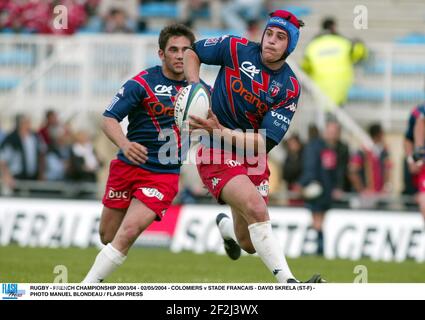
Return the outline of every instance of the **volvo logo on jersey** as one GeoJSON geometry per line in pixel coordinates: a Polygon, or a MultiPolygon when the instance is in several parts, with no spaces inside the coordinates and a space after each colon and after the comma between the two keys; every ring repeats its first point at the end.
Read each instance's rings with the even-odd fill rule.
{"type": "Polygon", "coordinates": [[[255,65],[254,65],[249,61],[245,61],[243,62],[242,62],[241,66],[239,69],[245,74],[252,79],[254,79],[255,75],[259,74],[260,73],[260,69],[257,69],[255,65]]]}
{"type": "Polygon", "coordinates": [[[154,89],[157,96],[171,96],[172,94],[172,86],[160,85],[156,85],[154,89]]]}

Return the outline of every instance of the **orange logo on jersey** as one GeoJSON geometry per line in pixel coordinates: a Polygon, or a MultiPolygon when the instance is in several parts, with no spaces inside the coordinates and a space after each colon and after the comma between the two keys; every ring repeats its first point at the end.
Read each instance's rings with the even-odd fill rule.
{"type": "Polygon", "coordinates": [[[151,112],[154,116],[168,116],[173,117],[174,115],[174,107],[168,107],[163,104],[164,103],[158,102],[152,102],[154,103],[149,103],[149,107],[151,112]]]}
{"type": "Polygon", "coordinates": [[[267,112],[269,108],[266,103],[262,102],[257,96],[250,92],[243,86],[243,82],[239,79],[235,79],[232,83],[232,91],[238,94],[246,101],[251,104],[255,106],[259,115],[262,115],[267,112]]]}

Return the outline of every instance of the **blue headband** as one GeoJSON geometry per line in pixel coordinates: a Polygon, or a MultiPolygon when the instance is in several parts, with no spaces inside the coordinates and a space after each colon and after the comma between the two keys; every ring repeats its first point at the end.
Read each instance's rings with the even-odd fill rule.
{"type": "Polygon", "coordinates": [[[287,49],[284,56],[288,56],[295,48],[297,44],[299,37],[299,29],[293,24],[289,21],[280,17],[274,16],[269,19],[267,23],[266,28],[271,27],[277,27],[282,29],[287,32],[289,38],[288,45],[287,49]]]}

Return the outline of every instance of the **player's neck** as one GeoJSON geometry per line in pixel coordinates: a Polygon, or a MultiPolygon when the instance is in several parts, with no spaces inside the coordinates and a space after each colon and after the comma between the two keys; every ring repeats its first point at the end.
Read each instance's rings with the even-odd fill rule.
{"type": "Polygon", "coordinates": [[[273,71],[281,69],[284,64],[285,64],[286,60],[281,60],[274,62],[268,62],[264,61],[263,57],[261,55],[261,60],[264,66],[265,66],[271,70],[273,70],[273,71]]]}
{"type": "Polygon", "coordinates": [[[178,81],[183,81],[185,78],[184,73],[178,74],[175,73],[170,71],[169,69],[162,67],[162,72],[165,77],[171,80],[178,81]]]}

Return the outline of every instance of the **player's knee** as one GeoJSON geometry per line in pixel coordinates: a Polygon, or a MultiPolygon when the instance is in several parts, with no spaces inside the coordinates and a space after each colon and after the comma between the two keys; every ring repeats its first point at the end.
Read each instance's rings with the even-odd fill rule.
{"type": "Polygon", "coordinates": [[[140,234],[143,231],[137,226],[129,225],[123,227],[123,235],[129,242],[133,242],[140,234]]]}
{"type": "Polygon", "coordinates": [[[249,200],[246,205],[245,212],[248,217],[247,218],[252,221],[246,221],[249,223],[261,222],[266,220],[267,214],[267,208],[264,202],[265,201],[260,201],[256,199],[252,200],[249,200]]]}

